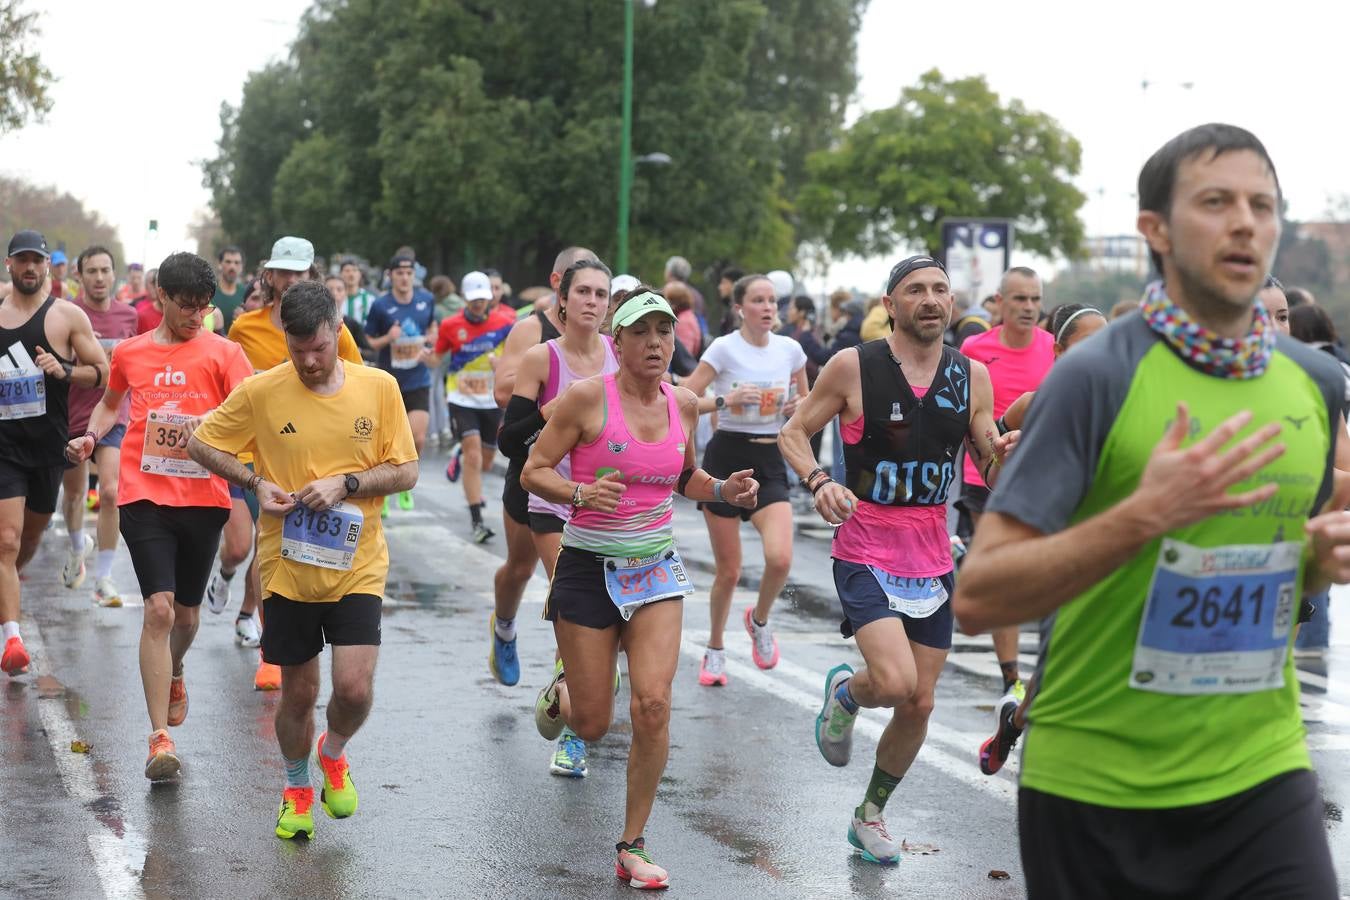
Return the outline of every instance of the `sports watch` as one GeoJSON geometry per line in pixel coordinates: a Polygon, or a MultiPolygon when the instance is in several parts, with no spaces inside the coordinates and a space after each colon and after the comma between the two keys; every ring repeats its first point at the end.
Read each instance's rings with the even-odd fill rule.
{"type": "Polygon", "coordinates": [[[357,477],[353,474],[346,474],[344,477],[344,484],[348,497],[360,489],[360,483],[357,477]]]}

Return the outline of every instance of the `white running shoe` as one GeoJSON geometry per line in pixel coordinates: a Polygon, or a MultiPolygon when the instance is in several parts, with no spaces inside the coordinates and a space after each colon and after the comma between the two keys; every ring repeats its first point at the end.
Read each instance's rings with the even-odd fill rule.
{"type": "Polygon", "coordinates": [[[215,614],[221,614],[227,609],[230,601],[230,594],[231,582],[227,580],[217,571],[208,584],[206,598],[209,611],[215,614]]]}
{"type": "Polygon", "coordinates": [[[236,619],[236,638],[239,644],[246,648],[256,648],[260,647],[261,634],[255,617],[251,615],[236,619]]]}
{"type": "Polygon", "coordinates": [[[111,577],[105,576],[100,578],[96,578],[94,600],[100,607],[117,608],[122,606],[122,599],[111,577]]]}
{"type": "Polygon", "coordinates": [[[85,534],[84,539],[83,550],[79,552],[69,550],[62,572],[63,583],[67,589],[78,589],[83,583],[86,576],[86,566],[85,562],[95,548],[95,543],[91,535],[85,534]]]}
{"type": "Polygon", "coordinates": [[[889,834],[883,816],[878,812],[876,819],[865,821],[860,818],[855,810],[848,834],[849,843],[856,849],[865,860],[884,865],[897,864],[900,860],[901,847],[889,834]]]}

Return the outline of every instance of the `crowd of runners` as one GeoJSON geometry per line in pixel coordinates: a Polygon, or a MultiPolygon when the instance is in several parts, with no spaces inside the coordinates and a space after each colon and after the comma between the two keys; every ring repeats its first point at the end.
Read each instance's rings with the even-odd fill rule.
{"type": "MultiPolygon", "coordinates": [[[[222,614],[238,590],[237,641],[260,651],[255,688],[281,691],[275,721],[284,778],[275,834],[312,837],[315,801],[331,819],[354,815],[359,800],[345,751],[371,710],[389,555],[382,520],[412,508],[423,447],[448,432],[448,477],[463,488],[470,539],[503,543],[484,649],[497,682],[518,685],[517,619],[526,585],[542,563],[557,651],[533,710],[555,775],[584,777],[587,745],[610,730],[625,654],[632,736],[615,874],[637,888],[668,886],[644,835],[667,759],[685,598],[696,590],[674,540],[675,494],[699,505],[716,565],[699,686],[730,689],[725,645],[746,522],[760,534],[764,567],[754,604],[736,613],[760,670],[779,664],[773,610],[792,568],[794,492],[829,524],[842,630],[863,660],[827,671],[813,739],[828,765],[848,766],[860,708],[891,709],[859,804],[829,814],[866,861],[899,862],[884,812],[921,749],[955,629],[991,633],[1004,681],[990,736],[970,757],[987,776],[999,772],[1025,731],[1018,805],[1023,866],[1031,896],[1335,897],[1336,883],[1303,729],[1290,648],[1326,585],[1350,581],[1350,448],[1346,442],[1347,374],[1331,353],[1291,338],[1291,299],[1269,275],[1279,237],[1280,189],[1274,164],[1253,134],[1210,124],[1180,134],[1149,158],[1138,177],[1139,223],[1159,275],[1135,309],[1043,308],[1041,277],[1023,266],[1005,272],[988,315],[962,314],[941,260],[916,254],[893,265],[875,310],[838,296],[823,340],[786,274],[723,272],[724,333],[713,340],[686,261],[673,257],[659,287],[617,272],[581,246],[558,253],[545,292],[517,309],[496,272],[476,271],[437,286],[407,247],[374,272],[345,257],[326,268],[303,237],[281,236],[253,279],[233,246],[208,259],[178,251],[146,273],[99,246],[84,248],[68,277],[65,257],[34,230],[14,233],[6,251],[10,283],[0,301],[0,669],[18,678],[31,663],[20,629],[21,578],[60,503],[67,539],[63,584],[81,590],[93,562],[92,604],[122,605],[111,571],[121,538],[144,603],[139,663],[150,727],[145,777],[178,779],[184,760],[172,732],[189,717],[188,654],[206,608],[222,614]],[[483,477],[500,451],[507,461],[500,522],[488,514],[483,477]],[[1018,629],[1039,626],[1041,655],[1035,674],[1018,670],[1018,629]],[[324,730],[314,724],[324,644],[333,648],[324,730]],[[949,500],[963,521],[952,534],[949,500]]],[[[804,722],[780,739],[811,740],[804,722]]]]}

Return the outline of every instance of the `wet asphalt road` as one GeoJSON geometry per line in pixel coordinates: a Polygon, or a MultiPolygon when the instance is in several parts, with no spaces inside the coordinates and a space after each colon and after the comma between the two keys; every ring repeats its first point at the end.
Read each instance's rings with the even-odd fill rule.
{"type": "MultiPolygon", "coordinates": [[[[142,776],[148,726],[136,663],[141,611],[134,596],[123,610],[100,610],[89,603],[91,585],[69,592],[59,584],[65,529],[50,531],[24,585],[24,635],[36,662],[30,675],[4,681],[0,744],[0,897],[630,897],[612,874],[613,844],[621,827],[628,728],[624,690],[611,735],[589,748],[590,777],[567,781],[547,773],[552,747],[534,731],[532,701],[551,670],[552,630],[539,618],[545,586],[540,573],[530,585],[520,619],[521,684],[509,689],[492,680],[486,664],[492,574],[502,553],[502,538],[474,546],[461,491],[442,479],[443,462],[427,458],[415,510],[388,519],[392,560],[374,712],[348,750],[362,802],[355,818],[333,822],[316,809],[316,839],[310,844],[282,842],[271,834],[283,778],[271,721],[277,696],[252,690],[257,654],[234,645],[231,614],[204,618],[186,667],[191,708],[175,737],[185,768],[180,784],[150,785],[142,776]],[[93,745],[87,756],[70,752],[75,738],[93,745]]],[[[702,689],[695,680],[706,629],[711,556],[701,518],[689,503],[677,507],[677,537],[701,591],[686,602],[684,652],[674,691],[671,758],[646,837],[656,860],[672,872],[672,896],[719,898],[760,893],[776,897],[1023,897],[1015,828],[1015,759],[993,779],[978,773],[975,752],[990,728],[999,675],[987,642],[960,638],[941,681],[928,742],[887,810],[892,833],[910,846],[899,867],[879,868],[851,856],[845,838],[850,812],[862,796],[884,718],[867,710],[857,729],[853,765],[838,771],[821,761],[811,735],[825,671],[840,661],[861,662],[851,643],[839,638],[825,539],[798,535],[792,582],[775,618],[783,662],[770,673],[754,668],[744,632],[728,630],[729,688],[702,689]]],[[[1310,741],[1326,793],[1327,825],[1344,893],[1350,896],[1350,834],[1341,818],[1350,790],[1350,595],[1344,596],[1332,656],[1301,671],[1310,741]]],[[[747,525],[744,582],[756,583],[758,544],[747,525]]],[[[124,592],[135,594],[130,562],[122,552],[113,574],[124,592]]],[[[500,478],[488,479],[489,522],[500,520],[500,478]]],[[[744,589],[733,607],[734,622],[754,596],[744,589]]],[[[1025,634],[1022,659],[1029,672],[1034,635],[1025,634]]]]}

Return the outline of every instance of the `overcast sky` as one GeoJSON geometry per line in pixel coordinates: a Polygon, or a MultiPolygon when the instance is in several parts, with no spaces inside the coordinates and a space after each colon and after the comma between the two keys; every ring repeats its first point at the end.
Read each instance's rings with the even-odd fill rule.
{"type": "MultiPolygon", "coordinates": [[[[1033,0],[1014,3],[967,0],[957,7],[921,5],[903,0],[872,0],[859,40],[860,91],[854,112],[887,107],[925,70],[938,66],[947,77],[985,74],[995,91],[1055,116],[1083,145],[1083,168],[1077,184],[1090,197],[1083,214],[1090,235],[1134,233],[1134,180],[1146,155],[1181,129],[1206,121],[1228,121],[1250,128],[1265,142],[1277,164],[1294,219],[1318,219],[1330,195],[1350,193],[1350,172],[1345,163],[1350,125],[1343,112],[1345,7],[1306,0],[1204,4],[1175,0],[1102,4],[1033,0]]],[[[116,226],[131,257],[154,260],[187,242],[186,226],[208,202],[197,161],[214,155],[220,102],[238,103],[246,73],[284,55],[308,0],[236,0],[228,5],[166,0],[27,0],[26,8],[42,10],[42,57],[58,79],[51,94],[55,105],[46,123],[0,139],[0,172],[70,191],[116,226]],[[151,217],[159,220],[162,239],[147,247],[144,230],[151,217]]],[[[832,269],[829,282],[868,287],[884,276],[884,262],[843,261],[832,269]]]]}

